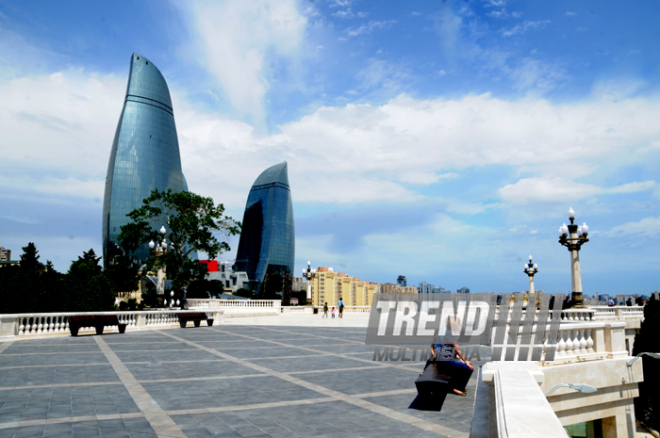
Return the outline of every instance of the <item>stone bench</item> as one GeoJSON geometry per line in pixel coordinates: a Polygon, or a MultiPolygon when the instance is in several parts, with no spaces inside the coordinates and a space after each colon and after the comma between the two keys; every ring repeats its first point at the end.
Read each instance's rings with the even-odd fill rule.
{"type": "Polygon", "coordinates": [[[185,328],[188,321],[193,321],[195,327],[200,327],[201,321],[204,319],[209,327],[213,325],[213,318],[208,318],[206,313],[200,312],[198,313],[182,313],[178,314],[180,325],[181,328],[185,328]]]}
{"type": "Polygon", "coordinates": [[[422,373],[415,382],[416,387],[420,398],[425,399],[440,397],[444,397],[451,389],[449,383],[451,376],[449,367],[444,366],[443,362],[430,361],[422,373]]]}
{"type": "Polygon", "coordinates": [[[120,323],[116,315],[80,315],[78,316],[69,316],[69,328],[72,336],[77,336],[80,328],[85,327],[94,327],[98,335],[103,334],[104,326],[117,326],[120,333],[124,333],[127,325],[120,323]]]}

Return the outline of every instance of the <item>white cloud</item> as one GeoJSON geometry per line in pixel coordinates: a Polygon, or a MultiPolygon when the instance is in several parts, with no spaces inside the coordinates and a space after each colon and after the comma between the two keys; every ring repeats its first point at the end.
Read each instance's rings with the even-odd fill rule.
{"type": "Polygon", "coordinates": [[[501,10],[494,10],[489,13],[485,14],[488,16],[490,16],[496,18],[507,18],[509,15],[506,10],[506,8],[502,8],[501,10]]]}
{"type": "Polygon", "coordinates": [[[530,30],[543,29],[546,25],[550,23],[550,20],[540,20],[536,21],[526,21],[521,24],[509,29],[500,29],[501,34],[506,37],[525,33],[530,30]]]}
{"type": "Polygon", "coordinates": [[[520,180],[514,184],[507,185],[500,189],[500,195],[507,201],[520,204],[532,202],[548,202],[571,201],[593,196],[605,194],[614,194],[633,193],[642,191],[651,190],[656,187],[655,181],[635,182],[609,188],[598,187],[594,185],[578,183],[561,177],[552,177],[548,178],[540,177],[533,178],[525,178],[520,180]]]}
{"type": "MultiPolygon", "coordinates": [[[[657,189],[654,181],[634,182],[606,189],[589,183],[588,176],[603,165],[612,168],[637,163],[660,148],[660,103],[646,99],[598,100],[559,105],[535,98],[509,102],[486,95],[470,96],[454,100],[416,100],[403,94],[381,106],[349,104],[343,107],[325,107],[280,127],[280,134],[260,136],[250,124],[213,115],[190,105],[183,94],[172,90],[184,171],[192,190],[210,195],[234,209],[242,209],[250,186],[263,169],[287,159],[295,202],[352,203],[383,201],[408,201],[423,198],[406,184],[430,185],[455,177],[460,169],[506,164],[530,176],[503,187],[498,194],[506,201],[516,203],[629,193],[657,189]]],[[[0,82],[0,119],[3,197],[16,190],[48,197],[54,195],[88,198],[101,197],[109,153],[125,90],[126,79],[73,69],[52,74],[0,82]]],[[[452,204],[454,210],[477,212],[488,208],[478,203],[452,204]]]]}
{"type": "Polygon", "coordinates": [[[341,7],[345,7],[350,6],[353,2],[353,0],[329,0],[329,6],[330,8],[341,7]]]}
{"type": "Polygon", "coordinates": [[[598,234],[613,238],[628,237],[632,236],[639,238],[654,238],[660,235],[660,217],[647,217],[637,221],[632,221],[614,227],[608,231],[599,233],[598,234]]]}
{"type": "Polygon", "coordinates": [[[484,6],[487,7],[501,7],[505,6],[508,0],[484,0],[484,6]]]}
{"type": "Polygon", "coordinates": [[[297,56],[307,24],[307,18],[298,9],[298,3],[294,0],[257,0],[246,2],[239,0],[230,0],[221,3],[197,1],[186,2],[179,4],[188,20],[190,30],[195,39],[190,43],[190,52],[197,54],[192,60],[202,63],[217,80],[222,87],[232,105],[243,115],[251,115],[258,124],[264,120],[263,99],[270,85],[263,71],[267,55],[271,52],[286,59],[297,56]]]}
{"type": "Polygon", "coordinates": [[[0,130],[3,134],[0,143],[3,158],[0,164],[1,181],[0,185],[6,193],[27,192],[74,197],[102,197],[104,180],[112,141],[122,106],[127,79],[120,79],[112,75],[103,75],[73,68],[48,75],[14,79],[0,82],[0,130]]]}
{"type": "Polygon", "coordinates": [[[216,187],[219,199],[231,199],[233,203],[243,203],[248,189],[258,174],[267,167],[283,160],[288,160],[293,193],[296,201],[350,203],[382,200],[405,201],[416,195],[402,184],[428,185],[453,176],[456,170],[475,166],[508,165],[533,176],[505,186],[498,192],[504,200],[513,203],[573,199],[610,194],[637,192],[656,188],[654,181],[628,183],[610,189],[587,183],[574,183],[575,178],[585,179],[601,166],[625,165],[660,147],[660,127],[654,122],[660,115],[660,103],[636,99],[616,103],[599,101],[554,105],[544,100],[528,99],[513,102],[497,99],[488,95],[470,96],[461,99],[421,101],[402,95],[380,106],[350,104],[343,107],[323,107],[300,119],[280,126],[281,134],[258,137],[249,125],[198,113],[191,109],[179,110],[177,117],[185,169],[195,169],[194,175],[188,177],[192,187],[216,187]],[[238,167],[219,163],[242,163],[238,167]]]}
{"type": "Polygon", "coordinates": [[[515,69],[511,71],[510,76],[513,82],[514,87],[521,90],[527,90],[530,94],[542,95],[555,88],[560,81],[565,77],[564,71],[556,66],[541,61],[537,59],[528,58],[524,58],[515,69]]]}
{"type": "Polygon", "coordinates": [[[350,7],[344,10],[340,10],[333,13],[330,15],[340,18],[344,18],[349,19],[357,17],[362,18],[366,17],[368,13],[362,12],[360,12],[354,13],[350,7]]]}
{"type": "Polygon", "coordinates": [[[397,22],[394,20],[385,20],[381,21],[371,21],[356,28],[349,28],[345,29],[345,33],[350,37],[353,37],[361,35],[369,34],[373,31],[377,29],[389,28],[393,24],[397,22]]]}

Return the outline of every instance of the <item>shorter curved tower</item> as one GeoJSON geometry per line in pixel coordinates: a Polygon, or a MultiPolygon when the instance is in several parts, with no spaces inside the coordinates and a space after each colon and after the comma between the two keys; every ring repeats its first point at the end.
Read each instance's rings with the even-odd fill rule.
{"type": "Polygon", "coordinates": [[[258,291],[267,272],[274,271],[292,276],[295,252],[294,222],[290,189],[288,180],[287,163],[283,162],[267,169],[258,176],[249,193],[243,220],[243,226],[238,248],[235,271],[245,271],[250,279],[250,286],[252,290],[258,291]]]}

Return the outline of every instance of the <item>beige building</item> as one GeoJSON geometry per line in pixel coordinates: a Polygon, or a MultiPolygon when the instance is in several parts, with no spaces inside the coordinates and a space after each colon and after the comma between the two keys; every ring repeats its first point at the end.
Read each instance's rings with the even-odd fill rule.
{"type": "Polygon", "coordinates": [[[5,261],[7,262],[11,260],[11,250],[3,247],[0,247],[0,261],[5,261]]]}
{"type": "Polygon", "coordinates": [[[311,281],[312,302],[314,306],[322,306],[327,303],[329,307],[336,306],[340,298],[343,299],[345,306],[370,306],[371,304],[373,295],[378,292],[378,284],[360,280],[356,277],[351,277],[344,273],[337,272],[333,272],[331,268],[322,267],[318,268],[315,276],[311,281]]]}
{"type": "Polygon", "coordinates": [[[399,285],[390,283],[380,284],[380,293],[419,293],[419,289],[414,286],[406,286],[402,287],[399,285]]]}

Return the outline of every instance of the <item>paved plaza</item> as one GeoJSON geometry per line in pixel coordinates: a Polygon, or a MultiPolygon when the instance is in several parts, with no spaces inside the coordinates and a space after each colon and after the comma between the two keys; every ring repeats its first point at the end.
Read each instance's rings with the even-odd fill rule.
{"type": "MultiPolygon", "coordinates": [[[[408,409],[416,394],[414,382],[423,367],[423,362],[373,362],[373,347],[364,344],[366,328],[352,327],[350,321],[321,321],[315,316],[316,326],[244,325],[237,319],[212,327],[152,330],[75,337],[61,336],[0,343],[0,437],[304,437],[468,437],[471,424],[476,370],[468,387],[468,397],[448,396],[441,412],[408,409]]],[[[287,320],[271,316],[273,322],[287,320]]]]}

